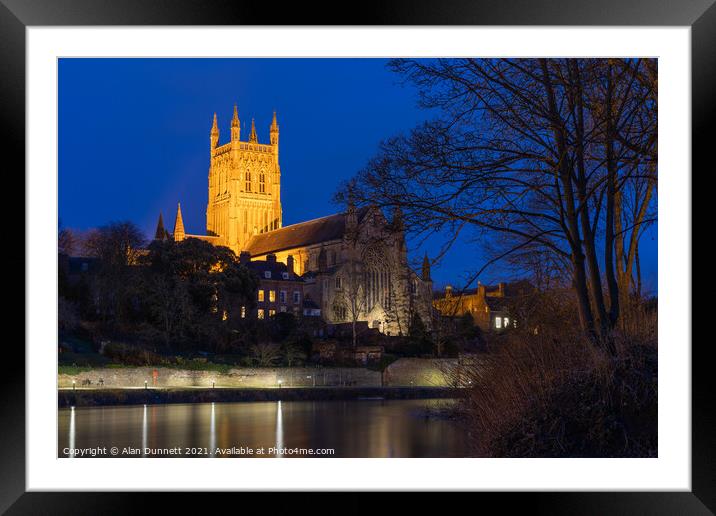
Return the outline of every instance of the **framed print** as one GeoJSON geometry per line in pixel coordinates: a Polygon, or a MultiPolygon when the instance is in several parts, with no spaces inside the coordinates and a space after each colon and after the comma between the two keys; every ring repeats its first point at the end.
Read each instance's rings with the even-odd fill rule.
{"type": "Polygon", "coordinates": [[[469,491],[496,503],[513,509],[523,502],[548,514],[622,512],[707,514],[714,510],[712,386],[704,344],[692,345],[691,170],[704,160],[713,111],[715,6],[706,0],[680,8],[660,2],[455,2],[445,5],[420,2],[368,5],[352,19],[289,6],[269,15],[226,2],[155,4],[2,0],[4,140],[26,203],[8,215],[25,214],[25,353],[7,359],[2,507],[10,514],[90,511],[86,504],[117,512],[139,510],[140,499],[116,491],[469,491]]]}

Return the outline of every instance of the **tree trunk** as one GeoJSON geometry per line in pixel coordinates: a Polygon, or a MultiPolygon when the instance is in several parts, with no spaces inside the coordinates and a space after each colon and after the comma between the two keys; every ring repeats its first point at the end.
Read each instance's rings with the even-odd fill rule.
{"type": "Polygon", "coordinates": [[[619,287],[616,280],[614,262],[614,244],[615,240],[614,227],[615,201],[617,174],[617,165],[614,154],[613,101],[613,85],[611,64],[607,64],[606,119],[606,150],[607,184],[605,234],[605,271],[610,300],[609,319],[609,329],[613,328],[617,323],[620,311],[619,304],[619,287]]]}

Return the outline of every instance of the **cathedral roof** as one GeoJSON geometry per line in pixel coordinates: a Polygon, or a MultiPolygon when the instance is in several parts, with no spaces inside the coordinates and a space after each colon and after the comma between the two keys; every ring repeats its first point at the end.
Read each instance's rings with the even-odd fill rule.
{"type": "MultiPolygon", "coordinates": [[[[346,213],[340,213],[284,227],[276,230],[252,236],[246,246],[246,250],[253,256],[257,256],[289,249],[297,248],[343,238],[346,224],[346,213]]],[[[364,218],[368,211],[369,207],[362,207],[357,212],[358,223],[364,218]]]]}

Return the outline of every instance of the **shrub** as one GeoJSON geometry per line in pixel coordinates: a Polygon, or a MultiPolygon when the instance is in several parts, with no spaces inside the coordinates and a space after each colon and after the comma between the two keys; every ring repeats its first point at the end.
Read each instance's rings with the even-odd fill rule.
{"type": "Polygon", "coordinates": [[[143,348],[120,343],[109,343],[105,345],[103,353],[106,357],[111,359],[116,362],[126,365],[142,366],[153,365],[163,365],[167,363],[167,359],[153,352],[143,348]]]}
{"type": "Polygon", "coordinates": [[[462,406],[475,455],[500,457],[657,457],[657,347],[655,338],[644,338],[644,333],[637,335],[614,335],[618,353],[613,357],[578,335],[556,337],[541,331],[540,335],[516,334],[506,340],[497,351],[484,355],[484,360],[466,372],[472,385],[462,406]]]}

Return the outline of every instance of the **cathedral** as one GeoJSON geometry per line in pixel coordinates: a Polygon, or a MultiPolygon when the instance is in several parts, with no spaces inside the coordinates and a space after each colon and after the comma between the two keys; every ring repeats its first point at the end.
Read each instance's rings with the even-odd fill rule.
{"type": "Polygon", "coordinates": [[[356,207],[350,202],[345,212],[287,226],[282,226],[281,187],[281,172],[279,162],[279,128],[275,111],[269,130],[269,144],[260,143],[253,119],[248,139],[241,141],[241,122],[234,106],[229,143],[220,145],[217,118],[215,113],[210,134],[210,161],[208,173],[208,194],[205,235],[192,235],[185,232],[181,209],[178,205],[173,234],[166,232],[160,217],[156,238],[171,238],[176,241],[195,238],[229,248],[244,260],[275,260],[292,267],[291,273],[301,277],[304,282],[304,292],[320,307],[323,318],[329,325],[358,321],[389,335],[406,335],[412,317],[418,315],[426,326],[430,328],[432,317],[432,285],[429,259],[425,257],[420,275],[409,267],[401,213],[397,208],[388,219],[378,207],[356,207]]]}

